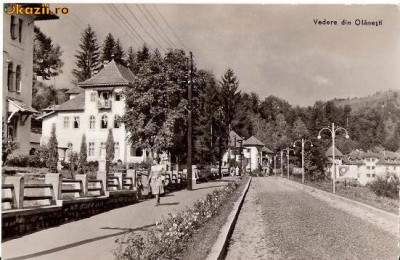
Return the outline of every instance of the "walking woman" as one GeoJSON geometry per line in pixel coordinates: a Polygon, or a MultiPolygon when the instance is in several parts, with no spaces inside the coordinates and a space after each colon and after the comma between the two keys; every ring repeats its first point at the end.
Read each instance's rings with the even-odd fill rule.
{"type": "Polygon", "coordinates": [[[162,182],[162,176],[161,171],[152,167],[152,168],[150,171],[149,179],[149,183],[151,187],[152,194],[155,195],[156,199],[156,205],[157,207],[160,203],[160,195],[163,191],[162,182]]]}

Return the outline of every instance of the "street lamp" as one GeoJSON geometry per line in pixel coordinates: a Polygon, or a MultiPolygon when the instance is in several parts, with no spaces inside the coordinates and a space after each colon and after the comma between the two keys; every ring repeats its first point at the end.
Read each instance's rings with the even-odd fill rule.
{"type": "Polygon", "coordinates": [[[302,152],[301,150],[302,156],[302,183],[304,183],[305,172],[304,167],[304,147],[307,142],[310,142],[310,146],[313,147],[313,145],[311,141],[310,140],[306,140],[303,138],[300,140],[296,140],[293,145],[293,147],[296,147],[296,143],[298,142],[302,142],[301,143],[302,152]]]}
{"type": "Polygon", "coordinates": [[[342,127],[335,127],[334,123],[332,123],[332,127],[330,128],[325,127],[320,130],[318,135],[317,138],[320,139],[321,139],[321,132],[325,130],[330,131],[332,140],[332,156],[333,174],[333,179],[332,177],[333,183],[333,193],[337,192],[336,191],[335,185],[336,181],[336,174],[335,155],[335,142],[336,132],[340,130],[342,130],[346,133],[345,138],[348,139],[349,137],[348,133],[346,129],[342,127]]]}
{"type": "Polygon", "coordinates": [[[296,152],[295,151],[295,150],[288,147],[288,148],[282,150],[286,152],[287,158],[287,177],[289,180],[289,174],[290,158],[290,151],[296,152]]]}

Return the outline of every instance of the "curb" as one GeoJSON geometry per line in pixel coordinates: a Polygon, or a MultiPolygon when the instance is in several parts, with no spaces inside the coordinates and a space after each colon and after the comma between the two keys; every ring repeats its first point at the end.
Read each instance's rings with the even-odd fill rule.
{"type": "Polygon", "coordinates": [[[279,181],[287,183],[290,185],[295,186],[303,190],[310,192],[318,193],[325,196],[329,197],[338,201],[346,202],[355,205],[360,206],[367,209],[374,211],[378,213],[386,215],[386,216],[391,218],[396,217],[394,218],[399,218],[399,215],[385,211],[369,205],[353,200],[344,197],[331,193],[303,184],[291,180],[279,178],[277,178],[279,181]]]}
{"type": "Polygon", "coordinates": [[[250,177],[240,197],[235,203],[232,211],[228,217],[227,221],[222,228],[218,237],[206,259],[211,260],[223,259],[226,252],[226,249],[228,245],[228,242],[232,234],[239,214],[252,180],[252,177],[250,177]]]}

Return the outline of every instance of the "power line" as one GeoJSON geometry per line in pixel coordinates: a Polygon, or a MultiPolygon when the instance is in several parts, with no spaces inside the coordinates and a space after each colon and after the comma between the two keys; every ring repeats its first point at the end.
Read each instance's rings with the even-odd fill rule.
{"type": "MultiPolygon", "coordinates": [[[[120,20],[118,21],[118,19],[114,19],[114,16],[110,15],[107,11],[103,5],[102,6],[103,9],[107,14],[120,28],[122,30],[133,39],[134,39],[136,43],[137,43],[139,47],[142,43],[136,39],[140,39],[143,42],[145,42],[141,37],[134,29],[132,30],[126,25],[124,21],[120,20]],[[120,21],[124,24],[123,25],[129,30],[127,31],[123,29],[125,28],[122,28],[121,23],[118,22],[120,21]]],[[[112,9],[110,9],[115,15],[115,17],[119,17],[117,13],[112,9]]],[[[119,12],[118,10],[115,11],[119,12]]]]}
{"type": "MultiPolygon", "coordinates": [[[[143,30],[156,44],[160,46],[160,47],[165,53],[165,50],[159,42],[155,40],[151,34],[149,34],[145,28],[136,16],[131,10],[128,5],[124,4],[124,5],[126,8],[130,13],[133,17],[143,30]]],[[[124,19],[125,19],[123,15],[122,15],[124,19]]]]}
{"type": "Polygon", "coordinates": [[[140,11],[146,19],[147,21],[152,27],[161,37],[163,40],[169,47],[173,48],[175,47],[173,43],[174,42],[169,41],[169,40],[164,34],[161,27],[161,31],[158,30],[156,26],[157,24],[159,26],[157,22],[149,11],[147,10],[145,5],[143,5],[143,9],[142,9],[140,5],[138,5],[138,7],[140,11]],[[148,16],[150,16],[150,17],[152,21],[149,20],[148,16]],[[155,23],[156,25],[154,25],[155,23]],[[144,9],[144,12],[143,10],[144,9]]]}
{"type": "Polygon", "coordinates": [[[172,34],[180,43],[185,49],[188,49],[185,45],[180,39],[173,31],[169,25],[165,18],[159,10],[156,5],[153,5],[155,9],[161,18],[162,18],[164,22],[167,26],[169,30],[172,34]]]}

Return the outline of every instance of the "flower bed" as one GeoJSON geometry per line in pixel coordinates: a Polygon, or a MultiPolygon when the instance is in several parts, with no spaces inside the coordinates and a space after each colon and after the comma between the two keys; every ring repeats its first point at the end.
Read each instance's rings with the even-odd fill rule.
{"type": "Polygon", "coordinates": [[[123,239],[117,241],[119,247],[114,252],[116,259],[177,259],[177,256],[183,253],[194,233],[214,216],[218,213],[219,209],[238,187],[239,182],[230,182],[228,186],[214,191],[206,196],[206,198],[196,202],[193,207],[176,214],[169,214],[169,217],[156,224],[155,228],[150,229],[142,233],[131,234],[123,239]]]}

